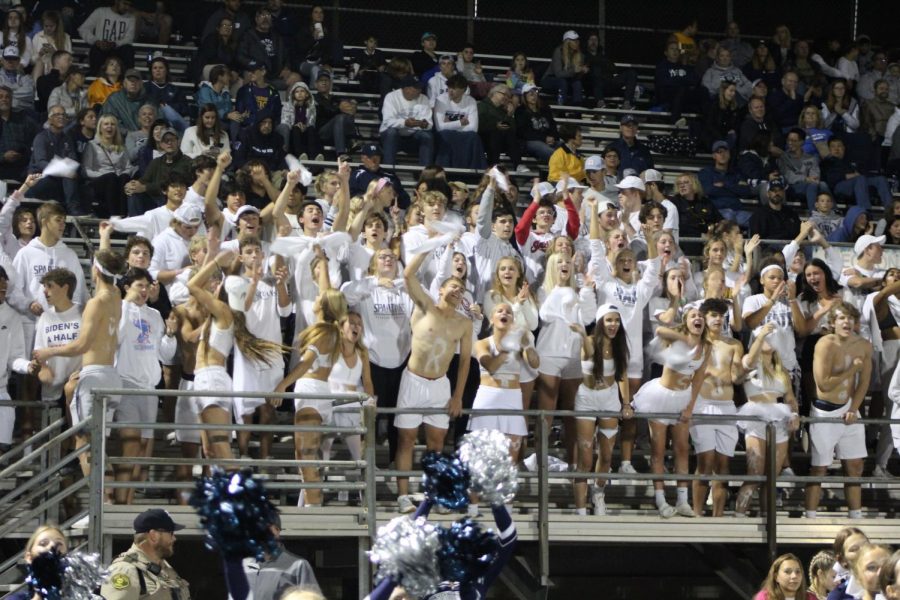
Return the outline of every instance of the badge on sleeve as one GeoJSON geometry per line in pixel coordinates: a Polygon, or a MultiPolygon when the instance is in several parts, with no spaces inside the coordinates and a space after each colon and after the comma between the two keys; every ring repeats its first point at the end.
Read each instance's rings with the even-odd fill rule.
{"type": "Polygon", "coordinates": [[[130,586],[130,581],[128,576],[122,573],[119,573],[112,576],[111,581],[113,588],[117,590],[124,590],[130,586]]]}

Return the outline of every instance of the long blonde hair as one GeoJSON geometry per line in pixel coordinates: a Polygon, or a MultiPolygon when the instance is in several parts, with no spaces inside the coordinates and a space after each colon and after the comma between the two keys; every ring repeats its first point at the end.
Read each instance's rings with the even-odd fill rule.
{"type": "MultiPolygon", "coordinates": [[[[570,43],[571,40],[567,40],[563,42],[561,55],[562,56],[563,66],[567,69],[571,67],[575,69],[575,70],[580,69],[583,64],[583,56],[580,47],[580,43],[570,43]]],[[[578,40],[573,41],[578,42],[578,40]]]]}
{"type": "Polygon", "coordinates": [[[572,258],[558,254],[553,254],[548,257],[545,269],[544,280],[542,286],[545,292],[549,293],[558,286],[563,286],[570,287],[578,291],[578,287],[575,280],[574,267],[574,262],[572,258]],[[558,264],[560,260],[568,260],[573,264],[568,282],[560,282],[558,275],[558,264]]]}
{"type": "Polygon", "coordinates": [[[117,116],[109,115],[103,115],[98,120],[95,132],[94,139],[102,148],[113,150],[120,153],[124,147],[121,132],[119,129],[117,116]],[[101,135],[102,125],[106,122],[114,123],[116,127],[111,145],[105,145],[102,134],[101,135]]]}
{"type": "Polygon", "coordinates": [[[329,358],[332,364],[337,360],[341,350],[341,331],[339,325],[335,322],[319,322],[309,326],[298,334],[297,341],[298,352],[301,357],[310,346],[314,346],[318,349],[323,350],[330,347],[329,358]]]}
{"type": "Polygon", "coordinates": [[[506,262],[510,262],[516,265],[517,271],[517,277],[514,286],[517,294],[521,290],[525,282],[523,266],[519,259],[514,256],[505,256],[498,261],[492,278],[492,283],[490,292],[491,296],[495,303],[510,300],[503,296],[503,287],[499,275],[499,268],[502,263],[506,262]]]}

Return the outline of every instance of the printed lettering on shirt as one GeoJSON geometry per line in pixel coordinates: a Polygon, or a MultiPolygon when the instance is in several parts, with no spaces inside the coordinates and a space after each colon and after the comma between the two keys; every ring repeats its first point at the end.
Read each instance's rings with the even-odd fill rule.
{"type": "Polygon", "coordinates": [[[461,120],[465,116],[465,112],[454,112],[447,111],[445,114],[445,121],[449,122],[453,122],[461,120]]]}
{"type": "Polygon", "coordinates": [[[101,38],[106,41],[116,42],[124,38],[127,26],[127,22],[118,19],[113,20],[106,18],[103,22],[101,33],[101,38]]]}
{"type": "Polygon", "coordinates": [[[403,305],[396,303],[372,303],[373,311],[376,316],[385,317],[392,316],[405,315],[406,311],[403,305]]]}
{"type": "Polygon", "coordinates": [[[46,326],[43,332],[43,339],[45,339],[49,347],[56,347],[65,345],[77,338],[80,327],[80,322],[72,321],[73,322],[56,323],[46,326]]]}
{"type": "Polygon", "coordinates": [[[549,241],[542,241],[537,239],[532,242],[530,249],[530,254],[535,254],[539,252],[546,252],[549,245],[549,241]]]}
{"type": "MultiPolygon", "coordinates": [[[[776,326],[784,328],[793,328],[790,309],[786,307],[782,309],[771,309],[764,319],[764,324],[770,323],[774,323],[776,326]]],[[[778,304],[775,306],[779,307],[782,305],[778,304]]]]}

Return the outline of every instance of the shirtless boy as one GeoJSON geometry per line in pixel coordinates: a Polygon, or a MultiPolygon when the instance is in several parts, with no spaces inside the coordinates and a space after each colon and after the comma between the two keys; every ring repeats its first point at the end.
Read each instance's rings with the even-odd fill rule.
{"type": "MultiPolygon", "coordinates": [[[[125,271],[125,259],[112,250],[100,250],[95,254],[91,272],[95,295],[86,303],[82,316],[82,323],[77,339],[63,346],[43,348],[34,351],[33,358],[43,365],[51,358],[57,356],[69,357],[82,355],[82,364],[79,380],[71,406],[72,422],[77,424],[91,417],[93,406],[92,390],[96,388],[120,388],[122,384],[118,373],[113,366],[117,350],[117,335],[121,312],[121,295],[114,280],[125,271]]],[[[88,477],[90,470],[89,454],[85,453],[79,457],[83,474],[88,477]]],[[[89,443],[89,434],[83,432],[76,436],[76,449],[89,443]]],[[[119,401],[119,397],[109,397],[107,409],[114,409],[119,401]]]]}
{"type": "MultiPolygon", "coordinates": [[[[860,407],[869,387],[872,368],[872,344],[855,333],[860,315],[855,307],[845,302],[834,304],[829,312],[828,319],[834,333],[823,336],[816,344],[813,361],[813,372],[816,385],[817,397],[810,410],[810,417],[830,418],[835,421],[810,424],[811,477],[823,477],[835,454],[840,459],[846,476],[861,477],[867,452],[864,426],[857,422],[860,407]]],[[[861,485],[847,483],[845,489],[850,518],[861,518],[861,485]]],[[[820,483],[809,483],[806,488],[806,517],[815,518],[819,502],[820,483]]]]}
{"type": "MultiPolygon", "coordinates": [[[[397,404],[398,408],[446,409],[447,414],[398,414],[394,421],[399,437],[395,463],[398,470],[407,471],[412,468],[413,449],[420,425],[424,423],[427,451],[442,451],[450,417],[461,415],[463,393],[469,369],[472,341],[472,322],[458,313],[456,309],[465,291],[465,283],[454,276],[443,281],[439,291],[440,299],[436,302],[428,295],[417,278],[417,272],[430,253],[421,253],[411,259],[404,271],[406,287],[415,305],[412,320],[412,348],[408,364],[402,375],[397,404]],[[446,374],[458,343],[460,360],[455,391],[451,398],[449,381],[446,374]]],[[[408,477],[397,477],[398,507],[401,513],[413,512],[415,508],[408,494],[408,477]]]]}
{"type": "MultiPolygon", "coordinates": [[[[722,299],[706,299],[699,308],[706,320],[707,332],[713,346],[707,365],[706,374],[694,410],[694,415],[734,415],[736,411],[734,400],[734,386],[743,375],[742,362],[743,346],[735,338],[721,336],[722,322],[730,306],[722,299]]],[[[690,433],[697,457],[697,474],[727,474],[729,470],[729,459],[733,457],[738,439],[738,431],[734,422],[709,423],[695,422],[690,426],[690,433]]],[[[710,484],[703,480],[694,480],[692,493],[694,513],[702,516],[710,484]]],[[[713,516],[723,516],[727,493],[724,482],[716,481],[712,483],[713,495],[713,516]]]]}

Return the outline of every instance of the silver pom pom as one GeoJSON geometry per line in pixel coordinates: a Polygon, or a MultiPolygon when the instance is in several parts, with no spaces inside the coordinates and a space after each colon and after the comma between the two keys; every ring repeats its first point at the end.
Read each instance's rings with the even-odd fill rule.
{"type": "Polygon", "coordinates": [[[102,564],[99,554],[93,553],[86,553],[74,552],[66,555],[63,560],[66,566],[63,577],[62,596],[65,600],[92,600],[96,597],[92,590],[98,589],[109,576],[109,572],[102,564]]]}
{"type": "Polygon", "coordinates": [[[379,566],[376,576],[376,583],[389,577],[404,587],[410,597],[419,598],[434,594],[440,581],[436,552],[441,547],[437,528],[426,521],[423,517],[413,520],[403,515],[393,519],[387,524],[379,528],[376,540],[369,554],[371,562],[379,566]]]}
{"type": "Polygon", "coordinates": [[[471,489],[492,505],[504,504],[512,501],[517,491],[517,468],[511,459],[509,453],[509,440],[501,431],[491,430],[474,430],[463,437],[458,452],[460,459],[469,469],[471,480],[471,489]]]}

